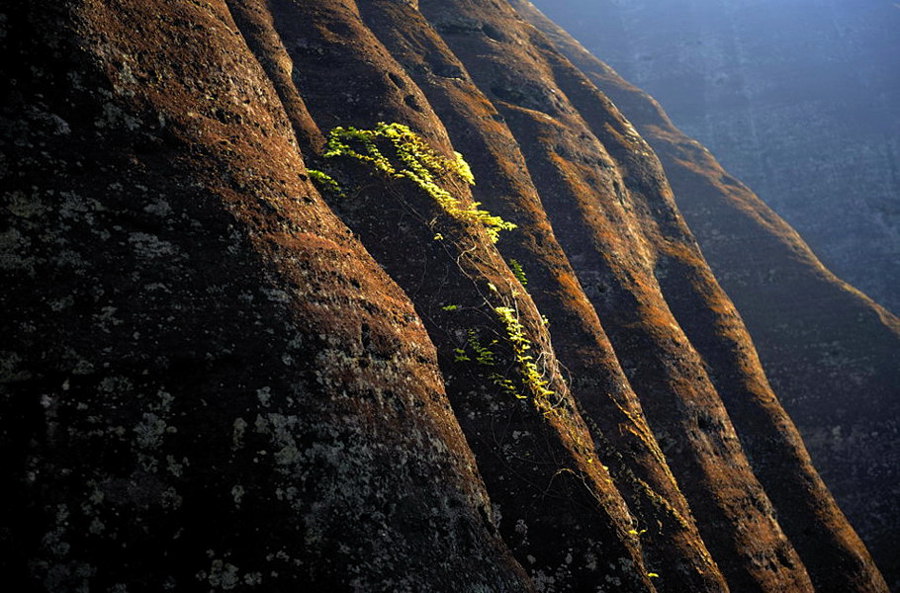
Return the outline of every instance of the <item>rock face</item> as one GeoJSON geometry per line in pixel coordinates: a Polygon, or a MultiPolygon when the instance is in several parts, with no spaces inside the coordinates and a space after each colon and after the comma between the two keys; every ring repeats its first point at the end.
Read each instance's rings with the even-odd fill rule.
{"type": "Polygon", "coordinates": [[[16,506],[0,522],[4,575],[20,591],[175,591],[263,590],[501,592],[888,591],[880,575],[810,463],[798,435],[768,384],[746,330],[700,253],[655,154],[596,85],[507,3],[492,1],[215,0],[211,2],[74,0],[15,4],[2,10],[2,119],[2,334],[11,337],[0,349],[0,471],[16,506]]]}
{"type": "Polygon", "coordinates": [[[3,318],[2,434],[4,455],[3,479],[17,504],[2,520],[3,571],[16,591],[286,590],[314,583],[323,590],[529,590],[529,583],[492,526],[490,501],[444,394],[433,347],[407,298],[335,217],[310,186],[291,128],[273,89],[224,6],[73,3],[65,8],[36,3],[6,13],[5,61],[4,141],[3,318]]]}
{"type": "Polygon", "coordinates": [[[900,311],[900,140],[900,75],[896,66],[900,47],[900,9],[896,3],[795,0],[788,2],[743,2],[735,0],[708,3],[691,0],[600,0],[540,0],[534,3],[627,79],[659,100],[679,127],[708,146],[730,172],[753,188],[761,198],[800,232],[827,267],[897,315],[900,311]]]}
{"type": "Polygon", "coordinates": [[[897,588],[900,584],[900,567],[897,563],[898,472],[900,465],[900,431],[897,424],[900,386],[900,320],[827,271],[796,233],[744,185],[724,171],[707,150],[677,129],[654,100],[619,77],[613,70],[593,56],[528,3],[516,3],[517,8],[547,34],[626,114],[661,157],[681,208],[719,281],[736,303],[753,336],[766,372],[807,442],[814,461],[839,502],[897,588]]]}

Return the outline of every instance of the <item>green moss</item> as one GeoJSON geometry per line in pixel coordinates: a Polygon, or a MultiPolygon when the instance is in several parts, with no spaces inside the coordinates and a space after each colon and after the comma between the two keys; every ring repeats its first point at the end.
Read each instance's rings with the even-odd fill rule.
{"type": "Polygon", "coordinates": [[[351,127],[337,127],[329,132],[324,159],[351,158],[370,165],[385,177],[410,180],[437,202],[444,212],[458,220],[482,225],[492,242],[498,241],[500,230],[513,230],[517,226],[479,208],[480,202],[465,203],[441,185],[459,183],[474,185],[474,178],[468,165],[458,152],[452,160],[434,151],[423,138],[404,125],[396,123],[389,124],[381,122],[374,129],[368,130],[351,127]]]}

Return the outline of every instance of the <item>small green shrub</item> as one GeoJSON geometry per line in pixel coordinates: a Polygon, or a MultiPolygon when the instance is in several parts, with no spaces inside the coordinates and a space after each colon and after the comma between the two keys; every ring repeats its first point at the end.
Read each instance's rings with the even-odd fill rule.
{"type": "Polygon", "coordinates": [[[437,202],[444,212],[457,220],[476,223],[482,225],[492,242],[498,241],[500,230],[513,230],[517,226],[479,208],[480,202],[473,202],[469,206],[445,189],[439,182],[461,182],[474,186],[474,178],[470,168],[461,155],[455,152],[455,159],[449,159],[435,152],[423,138],[403,124],[381,122],[372,130],[359,129],[352,127],[336,127],[329,133],[323,158],[330,159],[348,157],[370,165],[386,177],[410,180],[437,202]],[[390,148],[389,154],[384,153],[386,148],[390,148]]]}

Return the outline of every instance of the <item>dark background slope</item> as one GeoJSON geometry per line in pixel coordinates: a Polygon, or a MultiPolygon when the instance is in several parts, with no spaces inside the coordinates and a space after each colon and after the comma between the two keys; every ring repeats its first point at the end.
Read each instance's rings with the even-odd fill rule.
{"type": "Polygon", "coordinates": [[[900,375],[900,321],[836,277],[819,262],[796,232],[744,185],[724,171],[708,151],[675,127],[654,99],[627,82],[526,2],[515,2],[522,12],[544,30],[622,109],[659,154],[676,194],[676,199],[719,280],[736,303],[753,336],[769,378],[803,434],[813,458],[843,508],[872,549],[882,569],[891,575],[897,575],[897,472],[900,447],[897,426],[900,375]]]}
{"type": "Polygon", "coordinates": [[[752,2],[679,0],[540,0],[536,5],[626,78],[659,99],[679,127],[708,146],[730,172],[750,185],[761,197],[799,231],[829,268],[896,313],[900,308],[900,44],[900,7],[892,1],[801,0],[752,2]]]}

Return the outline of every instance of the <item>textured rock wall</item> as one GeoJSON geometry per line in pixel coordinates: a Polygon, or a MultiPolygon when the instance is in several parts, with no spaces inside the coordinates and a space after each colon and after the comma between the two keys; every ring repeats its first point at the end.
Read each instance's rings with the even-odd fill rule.
{"type": "Polygon", "coordinates": [[[761,591],[812,591],[839,567],[844,576],[815,590],[886,591],[877,571],[824,488],[766,381],[742,322],[711,274],[677,208],[660,163],[645,142],[597,87],[505,2],[478,0],[443,2],[236,0],[210,2],[73,0],[63,4],[17,3],[3,10],[3,110],[2,329],[0,436],[5,452],[1,472],[16,503],[0,524],[3,565],[18,591],[275,590],[312,587],[326,591],[761,591]],[[478,178],[475,187],[453,150],[464,150],[478,178]],[[349,144],[336,148],[332,130],[340,125],[349,144]]]}
{"type": "Polygon", "coordinates": [[[495,534],[489,502],[446,398],[430,342],[409,301],[333,215],[310,185],[280,102],[223,4],[71,3],[66,9],[36,2],[5,13],[4,81],[3,142],[3,298],[2,409],[3,483],[12,506],[3,514],[1,535],[5,585],[15,591],[248,591],[316,587],[331,591],[530,590],[524,575],[495,534]]]}
{"type": "Polygon", "coordinates": [[[654,100],[622,79],[612,69],[594,57],[565,32],[542,16],[528,2],[516,5],[546,32],[626,113],[661,157],[681,208],[719,280],[733,298],[752,333],[768,376],[807,442],[814,461],[845,512],[871,548],[880,566],[894,581],[898,572],[896,557],[897,473],[899,444],[897,423],[900,377],[900,321],[827,270],[794,231],[743,184],[724,171],[707,150],[677,129],[654,100]]]}
{"type": "Polygon", "coordinates": [[[755,2],[732,0],[712,3],[693,0],[643,0],[631,1],[542,0],[534,3],[630,81],[660,100],[679,127],[708,146],[730,172],[743,181],[800,232],[827,267],[894,313],[900,312],[900,151],[900,76],[895,61],[900,49],[900,10],[894,2],[861,2],[803,0],[755,2]]]}

